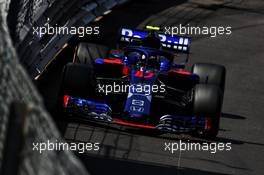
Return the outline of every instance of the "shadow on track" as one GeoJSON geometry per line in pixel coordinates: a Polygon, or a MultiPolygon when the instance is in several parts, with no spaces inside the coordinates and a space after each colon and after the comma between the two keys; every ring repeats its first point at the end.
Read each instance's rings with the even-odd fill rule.
{"type": "Polygon", "coordinates": [[[188,159],[200,161],[209,162],[215,164],[220,164],[226,167],[227,168],[237,169],[247,171],[251,171],[250,169],[242,167],[233,166],[227,163],[215,160],[206,159],[202,158],[189,158],[185,157],[184,159],[188,159]]]}
{"type": "Polygon", "coordinates": [[[222,113],[221,117],[223,118],[232,119],[240,120],[244,120],[247,118],[239,115],[226,113],[222,113]]]}
{"type": "Polygon", "coordinates": [[[241,145],[239,144],[247,144],[260,146],[264,146],[264,144],[262,143],[252,142],[248,141],[244,141],[233,139],[225,138],[221,137],[217,137],[216,140],[218,142],[229,143],[241,145]]]}
{"type": "MultiPolygon", "coordinates": [[[[193,137],[187,134],[162,133],[162,132],[156,130],[144,129],[140,129],[121,125],[92,122],[87,120],[73,119],[71,119],[66,123],[71,122],[78,124],[79,127],[82,123],[82,130],[91,131],[92,129],[99,128],[101,132],[105,133],[116,134],[121,134],[129,137],[134,135],[150,137],[158,139],[164,139],[172,141],[179,141],[197,143],[210,143],[214,142],[219,143],[219,142],[224,143],[229,143],[238,145],[245,144],[251,144],[255,145],[264,146],[264,144],[260,143],[245,141],[238,140],[234,139],[219,137],[214,138],[216,139],[206,139],[197,137],[193,137]],[[85,126],[87,125],[88,127],[85,126]]],[[[82,141],[75,138],[71,139],[68,140],[75,141],[82,141]]],[[[79,132],[79,128],[77,127],[78,128],[74,128],[75,132],[79,132]]],[[[232,115],[230,115],[234,118],[238,116],[232,115]]]]}
{"type": "Polygon", "coordinates": [[[172,174],[191,175],[189,174],[196,175],[226,175],[228,174],[210,172],[194,169],[181,167],[169,166],[157,164],[152,164],[144,162],[115,159],[111,159],[102,157],[97,157],[78,154],[77,156],[81,158],[86,164],[88,169],[92,175],[110,175],[108,174],[122,175],[127,174],[125,175],[146,174],[156,175],[167,174],[172,174]]]}

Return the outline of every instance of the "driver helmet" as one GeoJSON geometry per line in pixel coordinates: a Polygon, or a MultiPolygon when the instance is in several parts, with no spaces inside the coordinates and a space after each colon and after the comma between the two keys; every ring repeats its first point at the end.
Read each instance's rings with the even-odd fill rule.
{"type": "Polygon", "coordinates": [[[137,52],[131,52],[127,57],[129,65],[130,64],[135,65],[141,68],[145,66],[146,62],[146,56],[145,54],[141,54],[137,52]]]}

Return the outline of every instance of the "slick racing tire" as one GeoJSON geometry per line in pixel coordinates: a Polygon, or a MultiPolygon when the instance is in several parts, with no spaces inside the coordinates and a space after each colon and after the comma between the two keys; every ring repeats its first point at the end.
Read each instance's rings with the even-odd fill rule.
{"type": "Polygon", "coordinates": [[[212,84],[218,86],[219,86],[223,93],[224,93],[225,85],[226,70],[224,66],[215,64],[203,63],[197,63],[192,66],[192,73],[193,73],[199,76],[199,83],[202,84],[212,84]]]}
{"type": "Polygon", "coordinates": [[[108,56],[109,50],[110,49],[105,46],[101,45],[92,43],[79,43],[76,49],[75,57],[74,58],[73,62],[75,63],[79,63],[88,65],[92,67],[94,67],[93,66],[95,59],[100,58],[105,58],[108,56]]]}
{"type": "Polygon", "coordinates": [[[194,102],[193,107],[194,115],[200,118],[204,118],[205,120],[205,124],[204,129],[200,130],[198,134],[203,137],[209,138],[213,138],[217,136],[219,128],[220,118],[222,106],[222,93],[221,89],[217,86],[216,85],[204,84],[197,84],[194,89],[194,102]]]}
{"type": "Polygon", "coordinates": [[[68,95],[76,97],[80,97],[82,98],[89,97],[93,95],[95,90],[95,79],[93,69],[92,69],[88,66],[84,64],[73,63],[69,63],[64,67],[63,72],[63,76],[61,86],[61,91],[62,95],[68,95]]]}

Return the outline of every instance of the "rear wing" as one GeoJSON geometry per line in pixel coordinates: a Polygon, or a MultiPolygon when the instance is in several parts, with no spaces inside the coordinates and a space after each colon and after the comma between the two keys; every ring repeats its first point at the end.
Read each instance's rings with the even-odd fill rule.
{"type": "MultiPolygon", "coordinates": [[[[160,32],[157,32],[161,42],[162,47],[164,50],[175,51],[180,52],[189,53],[190,47],[190,38],[186,37],[178,36],[172,36],[164,34],[160,32]]],[[[133,29],[122,28],[120,31],[120,35],[119,42],[126,44],[139,45],[140,45],[142,40],[149,35],[150,32],[148,31],[133,29]]]]}

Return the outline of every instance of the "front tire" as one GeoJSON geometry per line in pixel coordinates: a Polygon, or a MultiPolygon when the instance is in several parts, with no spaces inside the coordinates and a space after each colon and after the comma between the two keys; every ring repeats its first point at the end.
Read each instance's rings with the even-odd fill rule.
{"type": "Polygon", "coordinates": [[[216,85],[202,84],[197,84],[194,89],[194,98],[193,111],[195,116],[200,117],[205,119],[205,124],[204,129],[200,130],[199,130],[198,134],[203,137],[208,138],[215,138],[217,135],[219,130],[220,118],[222,106],[222,93],[221,89],[217,86],[216,85]]]}
{"type": "Polygon", "coordinates": [[[203,63],[197,63],[192,66],[192,73],[193,73],[199,76],[199,83],[202,84],[210,84],[214,85],[219,86],[223,93],[224,93],[225,85],[226,74],[226,70],[224,66],[215,64],[203,63]]]}

